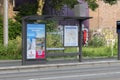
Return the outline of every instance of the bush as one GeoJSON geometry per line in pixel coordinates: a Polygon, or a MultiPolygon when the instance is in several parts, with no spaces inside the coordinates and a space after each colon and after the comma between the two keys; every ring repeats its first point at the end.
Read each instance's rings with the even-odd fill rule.
{"type": "MultiPolygon", "coordinates": [[[[46,42],[48,42],[46,44],[47,48],[58,48],[63,46],[61,42],[60,41],[60,35],[58,34],[47,34],[47,38],[46,42]]],[[[50,52],[62,52],[59,50],[60,51],[55,50],[51,51],[47,51],[50,52]]]]}
{"type": "Polygon", "coordinates": [[[14,21],[11,19],[9,19],[9,39],[11,40],[16,38],[16,37],[21,35],[22,31],[22,25],[18,22],[14,21]]]}
{"type": "Polygon", "coordinates": [[[56,48],[61,47],[62,47],[62,43],[60,41],[60,35],[56,34],[47,34],[47,41],[46,39],[47,43],[47,45],[46,43],[47,47],[51,48],[58,47],[56,48]]]}
{"type": "MultiPolygon", "coordinates": [[[[10,33],[8,33],[9,37],[9,40],[15,39],[16,37],[21,35],[22,31],[22,25],[18,22],[14,21],[11,19],[9,19],[9,24],[8,22],[9,26],[8,32],[10,33]]],[[[3,43],[3,23],[1,17],[0,18],[0,43],[3,43]]]]}
{"type": "Polygon", "coordinates": [[[50,32],[56,31],[57,27],[57,25],[58,25],[56,21],[52,20],[48,20],[44,22],[48,24],[46,24],[46,28],[47,30],[45,31],[50,32]]]}
{"type": "Polygon", "coordinates": [[[93,36],[91,40],[88,41],[88,45],[94,47],[98,47],[105,46],[105,42],[106,42],[104,38],[105,37],[97,36],[93,36]]]}
{"type": "Polygon", "coordinates": [[[1,14],[0,17],[0,43],[3,43],[3,22],[1,14]]]}
{"type": "Polygon", "coordinates": [[[116,56],[117,50],[116,52],[113,48],[113,56],[112,53],[112,48],[110,47],[95,47],[97,48],[93,47],[83,47],[83,56],[86,57],[111,57],[116,56]]]}
{"type": "Polygon", "coordinates": [[[20,59],[22,54],[21,45],[21,37],[17,37],[17,38],[13,40],[9,40],[9,43],[7,47],[6,47],[2,44],[0,44],[0,59],[20,59]]]}
{"type": "Polygon", "coordinates": [[[7,47],[6,47],[2,44],[0,44],[0,58],[2,56],[6,56],[7,54],[7,47]]]}
{"type": "Polygon", "coordinates": [[[38,7],[38,4],[36,2],[35,4],[31,3],[27,3],[23,4],[23,5],[19,7],[19,11],[18,15],[17,13],[15,17],[16,21],[20,22],[21,24],[22,20],[22,17],[30,15],[35,15],[37,11],[38,7]]]}

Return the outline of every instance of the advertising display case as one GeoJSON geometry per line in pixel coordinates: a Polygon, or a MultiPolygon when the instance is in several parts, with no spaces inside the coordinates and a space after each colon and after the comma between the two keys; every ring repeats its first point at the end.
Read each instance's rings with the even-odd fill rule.
{"type": "Polygon", "coordinates": [[[45,24],[27,24],[27,52],[26,56],[27,54],[26,59],[45,59],[45,51],[46,47],[45,45],[46,41],[45,43],[46,40],[44,39],[46,39],[45,34],[46,34],[45,29],[45,24]]]}

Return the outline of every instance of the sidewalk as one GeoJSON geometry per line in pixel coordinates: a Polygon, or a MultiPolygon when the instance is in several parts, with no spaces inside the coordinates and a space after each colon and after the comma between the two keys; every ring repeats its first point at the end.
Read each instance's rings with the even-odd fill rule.
{"type": "Polygon", "coordinates": [[[120,61],[115,59],[109,59],[101,60],[102,59],[95,61],[97,60],[86,60],[82,62],[80,62],[73,60],[75,61],[71,60],[73,61],[67,60],[69,61],[65,60],[67,61],[63,60],[65,61],[60,60],[56,61],[50,61],[44,64],[36,65],[21,65],[21,60],[1,60],[0,63],[0,74],[4,73],[8,73],[21,72],[36,71],[51,68],[51,69],[55,68],[54,69],[66,67],[70,67],[75,66],[83,68],[97,67],[104,66],[109,66],[120,65],[120,61]]]}
{"type": "MultiPolygon", "coordinates": [[[[69,58],[69,60],[55,59],[47,61],[44,65],[55,64],[61,64],[74,63],[80,63],[93,62],[106,61],[106,62],[109,61],[119,61],[117,59],[113,58],[109,59],[111,58],[98,58],[94,59],[84,59],[82,60],[84,61],[80,62],[76,59],[72,59],[70,60],[69,58]]],[[[4,67],[17,66],[25,66],[23,65],[22,64],[22,60],[0,60],[0,67],[4,67]]],[[[39,64],[42,65],[44,64],[39,64]]]]}
{"type": "Polygon", "coordinates": [[[0,67],[4,67],[17,66],[21,66],[21,60],[0,60],[0,67]]]}

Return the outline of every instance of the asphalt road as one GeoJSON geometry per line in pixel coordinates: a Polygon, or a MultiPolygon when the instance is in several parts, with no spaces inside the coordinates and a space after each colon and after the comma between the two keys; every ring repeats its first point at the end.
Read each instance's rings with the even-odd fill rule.
{"type": "Polygon", "coordinates": [[[87,67],[73,66],[66,66],[54,68],[55,67],[49,68],[42,69],[42,68],[37,71],[31,71],[27,72],[21,71],[23,72],[7,73],[0,73],[0,80],[120,80],[120,64],[112,64],[109,66],[103,65],[102,63],[102,65],[91,67],[90,68],[88,64],[87,67]]]}

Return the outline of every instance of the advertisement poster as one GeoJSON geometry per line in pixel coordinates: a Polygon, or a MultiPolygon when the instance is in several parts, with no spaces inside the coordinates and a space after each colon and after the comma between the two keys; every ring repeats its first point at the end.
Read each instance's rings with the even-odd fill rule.
{"type": "Polygon", "coordinates": [[[64,26],[64,46],[78,46],[78,26],[64,26]]]}
{"type": "Polygon", "coordinates": [[[45,57],[45,24],[27,24],[27,56],[26,54],[27,59],[44,59],[45,57]]]}

